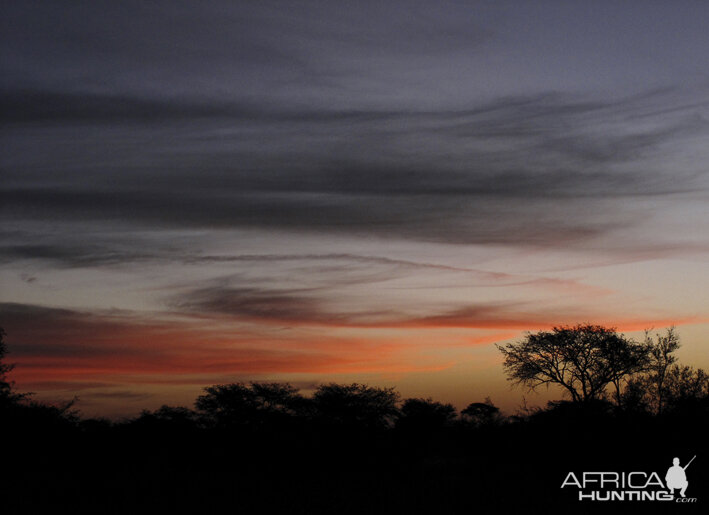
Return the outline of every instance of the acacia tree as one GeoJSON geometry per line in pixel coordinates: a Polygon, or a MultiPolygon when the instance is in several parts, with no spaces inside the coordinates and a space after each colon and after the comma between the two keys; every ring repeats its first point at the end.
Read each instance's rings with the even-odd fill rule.
{"type": "Polygon", "coordinates": [[[618,407],[622,407],[623,403],[623,387],[627,385],[628,381],[637,374],[647,370],[651,363],[650,353],[647,344],[643,345],[627,339],[622,336],[620,342],[611,338],[605,341],[605,347],[602,351],[608,370],[610,378],[610,382],[613,386],[613,397],[618,407]]]}
{"type": "Polygon", "coordinates": [[[629,375],[643,370],[647,363],[647,347],[618,334],[615,329],[596,325],[584,324],[583,325],[554,327],[552,331],[542,331],[534,334],[530,333],[521,341],[497,347],[505,357],[503,365],[511,381],[534,390],[541,386],[558,385],[569,394],[574,402],[586,402],[603,398],[609,385],[615,385],[617,403],[622,399],[620,393],[622,381],[629,375]]]}

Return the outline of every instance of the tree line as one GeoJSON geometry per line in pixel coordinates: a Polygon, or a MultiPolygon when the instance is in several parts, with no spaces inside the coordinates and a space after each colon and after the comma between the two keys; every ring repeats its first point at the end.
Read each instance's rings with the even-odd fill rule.
{"type": "MultiPolygon", "coordinates": [[[[321,384],[308,396],[291,384],[275,382],[239,382],[206,386],[192,406],[163,406],[119,422],[82,417],[71,401],[56,406],[34,401],[31,395],[19,393],[10,379],[13,367],[7,363],[4,333],[0,333],[0,444],[4,472],[0,497],[2,514],[98,514],[291,513],[295,515],[385,513],[598,513],[559,487],[569,470],[653,470],[671,464],[673,457],[709,456],[709,383],[704,371],[679,364],[675,356],[680,341],[674,329],[635,342],[608,328],[580,325],[527,334],[515,342],[500,347],[508,379],[524,388],[559,387],[560,398],[541,408],[523,408],[506,416],[488,399],[473,402],[458,412],[453,405],[428,398],[404,398],[394,389],[361,384],[321,384]]],[[[709,477],[701,466],[692,471],[691,496],[709,477]]],[[[643,513],[655,513],[652,506],[642,506],[643,513]]]]}
{"type": "MultiPolygon", "coordinates": [[[[707,409],[709,405],[709,376],[702,370],[679,364],[675,354],[681,343],[674,327],[654,335],[647,331],[643,341],[634,341],[611,328],[587,324],[555,327],[551,330],[528,334],[520,341],[497,346],[504,357],[503,366],[510,382],[532,390],[552,386],[558,386],[564,394],[562,400],[550,402],[547,411],[566,405],[633,414],[657,415],[707,409]]],[[[194,408],[169,406],[146,411],[127,422],[140,426],[148,425],[257,431],[317,425],[321,428],[378,431],[394,428],[405,432],[426,432],[455,426],[479,428],[515,422],[542,410],[521,408],[516,414],[505,417],[489,398],[470,404],[458,413],[453,405],[426,398],[402,398],[394,388],[383,388],[356,383],[348,384],[329,383],[318,386],[312,396],[307,397],[289,383],[271,382],[237,382],[206,387],[194,403],[194,408]]],[[[17,393],[7,377],[13,366],[3,362],[6,353],[5,334],[0,328],[0,402],[5,411],[16,416],[26,416],[30,412],[77,423],[81,420],[73,402],[52,406],[32,401],[30,395],[17,393]]]]}

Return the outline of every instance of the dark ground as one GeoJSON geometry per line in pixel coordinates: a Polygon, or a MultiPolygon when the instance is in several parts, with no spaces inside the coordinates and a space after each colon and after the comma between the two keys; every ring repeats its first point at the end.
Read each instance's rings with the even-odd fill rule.
{"type": "Polygon", "coordinates": [[[254,428],[207,428],[171,423],[109,424],[98,421],[71,422],[45,414],[28,412],[4,418],[1,514],[130,514],[153,513],[186,514],[235,513],[327,514],[462,513],[706,513],[709,490],[709,420],[705,412],[658,417],[555,409],[523,419],[479,428],[457,424],[449,427],[376,430],[301,422],[254,428]],[[569,471],[656,471],[662,479],[674,456],[679,456],[683,464],[694,455],[698,456],[687,471],[689,482],[688,497],[698,497],[696,505],[679,505],[673,502],[578,502],[576,488],[559,488],[569,471]]]}

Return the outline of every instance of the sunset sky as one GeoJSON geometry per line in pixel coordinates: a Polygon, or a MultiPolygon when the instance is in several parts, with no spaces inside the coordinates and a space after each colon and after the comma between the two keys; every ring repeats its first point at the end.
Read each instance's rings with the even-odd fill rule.
{"type": "Polygon", "coordinates": [[[709,3],[693,1],[331,1],[1,2],[0,325],[5,328],[17,390],[35,392],[38,400],[78,399],[84,415],[128,416],[166,403],[190,405],[205,385],[239,381],[289,381],[309,393],[319,382],[358,382],[397,387],[404,396],[428,396],[460,406],[487,397],[512,412],[526,395],[531,404],[546,401],[507,384],[495,345],[556,324],[598,322],[640,339],[643,329],[676,325],[683,344],[679,357],[684,363],[709,368],[709,3]]]}

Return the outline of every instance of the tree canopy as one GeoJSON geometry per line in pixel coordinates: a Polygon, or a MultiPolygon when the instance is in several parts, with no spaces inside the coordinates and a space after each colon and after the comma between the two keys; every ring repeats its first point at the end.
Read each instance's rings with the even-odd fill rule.
{"type": "Polygon", "coordinates": [[[409,398],[403,402],[397,422],[397,427],[405,430],[413,428],[425,431],[434,431],[451,425],[456,420],[456,411],[453,405],[434,401],[430,398],[409,398]]]}
{"type": "Polygon", "coordinates": [[[248,385],[239,383],[216,385],[205,388],[205,394],[198,397],[194,406],[205,415],[213,423],[219,426],[232,426],[260,424],[292,416],[303,400],[296,388],[287,383],[259,383],[253,382],[248,385]]]}
{"type": "Polygon", "coordinates": [[[584,324],[582,325],[553,327],[552,331],[541,331],[537,333],[528,333],[522,341],[497,347],[505,357],[503,365],[509,380],[533,390],[543,385],[557,385],[564,388],[574,402],[585,402],[603,398],[609,385],[614,384],[616,388],[616,398],[620,403],[620,382],[629,375],[644,369],[648,362],[648,350],[646,346],[618,334],[614,329],[596,325],[584,324]]]}
{"type": "Polygon", "coordinates": [[[474,425],[478,426],[493,425],[500,416],[500,409],[492,403],[491,399],[487,397],[484,402],[476,402],[469,404],[466,408],[461,411],[461,415],[472,422],[474,425]]]}
{"type": "Polygon", "coordinates": [[[314,406],[318,416],[323,420],[342,426],[378,429],[389,427],[398,414],[397,403],[399,399],[399,395],[394,388],[378,388],[356,383],[345,385],[333,383],[325,385],[321,385],[316,391],[313,397],[314,406]]]}

